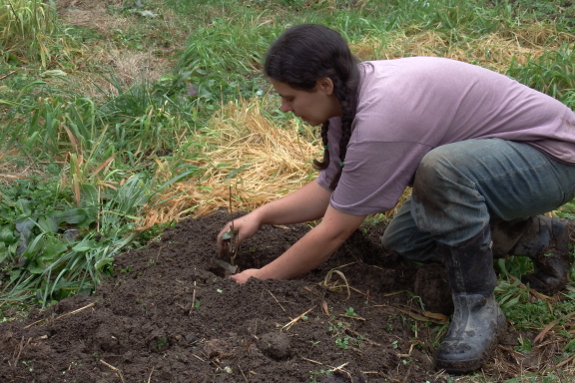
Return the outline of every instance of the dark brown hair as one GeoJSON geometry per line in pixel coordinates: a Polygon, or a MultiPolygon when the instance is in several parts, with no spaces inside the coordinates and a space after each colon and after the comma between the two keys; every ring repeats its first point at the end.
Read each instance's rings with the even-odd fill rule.
{"type": "MultiPolygon", "coordinates": [[[[294,26],[285,31],[272,45],[269,49],[266,58],[264,68],[265,75],[276,80],[287,84],[295,89],[313,92],[319,79],[327,77],[331,79],[334,85],[334,92],[341,105],[342,111],[341,123],[342,127],[342,134],[339,145],[340,169],[330,185],[331,189],[335,189],[340,178],[351,133],[351,127],[356,111],[356,92],[359,80],[358,61],[352,54],[347,43],[340,34],[324,26],[313,24],[304,24],[294,26]]],[[[327,168],[330,162],[330,156],[328,148],[328,138],[329,120],[323,123],[321,130],[321,135],[324,147],[323,161],[313,160],[314,167],[319,170],[327,168]]]]}

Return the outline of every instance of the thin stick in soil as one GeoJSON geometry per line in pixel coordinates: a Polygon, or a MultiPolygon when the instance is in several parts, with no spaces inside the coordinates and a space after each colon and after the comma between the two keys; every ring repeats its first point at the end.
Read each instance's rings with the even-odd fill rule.
{"type": "Polygon", "coordinates": [[[193,308],[194,310],[196,299],[196,288],[195,290],[196,285],[196,281],[194,281],[194,287],[192,295],[192,301],[191,306],[188,312],[188,315],[191,315],[193,308]]]}
{"type": "Polygon", "coordinates": [[[403,379],[402,383],[407,383],[408,381],[408,379],[411,373],[413,365],[410,365],[404,379],[403,379]]]}
{"type": "Polygon", "coordinates": [[[353,336],[357,338],[361,337],[363,341],[370,344],[374,346],[380,347],[384,347],[384,346],[378,343],[373,341],[362,335],[357,332],[350,329],[346,329],[345,332],[346,332],[353,336]]]}
{"type": "Polygon", "coordinates": [[[240,366],[241,365],[237,365],[238,368],[241,374],[244,379],[245,382],[248,383],[248,380],[245,375],[243,371],[240,366]]]}
{"type": "Polygon", "coordinates": [[[286,312],[285,308],[284,308],[276,298],[271,292],[272,291],[267,290],[268,292],[271,296],[284,312],[286,312]]]}
{"type": "Polygon", "coordinates": [[[105,360],[100,359],[100,362],[115,372],[120,378],[122,382],[122,383],[126,383],[125,382],[122,371],[115,367],[111,365],[104,361],[105,360]]]}
{"type": "MultiPolygon", "coordinates": [[[[230,228],[222,237],[222,242],[225,243],[225,251],[220,253],[220,257],[230,255],[230,267],[234,267],[234,262],[238,252],[237,239],[234,222],[232,218],[230,228]]],[[[229,211],[230,217],[232,214],[232,196],[231,185],[229,188],[229,211]]],[[[234,274],[234,272],[220,262],[219,261],[220,265],[234,274]]]]}
{"type": "Polygon", "coordinates": [[[303,357],[300,358],[302,359],[309,362],[320,365],[323,365],[323,363],[313,360],[303,357]]]}
{"type": "Polygon", "coordinates": [[[342,367],[345,367],[348,363],[349,365],[349,361],[337,367],[335,367],[328,365],[324,363],[313,360],[303,357],[301,357],[301,359],[316,364],[325,366],[329,368],[331,372],[340,371],[346,374],[350,379],[351,380],[353,380],[351,374],[342,367]]]}
{"type": "Polygon", "coordinates": [[[156,366],[153,366],[148,379],[147,383],[151,383],[152,374],[153,374],[155,367],[156,366]]]}
{"type": "Polygon", "coordinates": [[[15,349],[14,356],[13,365],[9,363],[12,369],[15,369],[17,365],[21,354],[24,349],[25,348],[26,348],[32,339],[33,338],[29,338],[26,343],[25,345],[24,342],[24,337],[22,337],[20,344],[17,350],[17,355],[15,349]]]}
{"type": "MultiPolygon", "coordinates": [[[[63,318],[69,315],[75,314],[84,310],[91,307],[95,306],[96,302],[93,302],[83,307],[68,313],[66,313],[57,317],[52,320],[55,321],[62,318],[63,318]]],[[[26,329],[46,320],[47,319],[42,319],[24,327],[24,329],[26,329]]]]}
{"type": "Polygon", "coordinates": [[[296,323],[306,315],[314,309],[312,308],[308,310],[294,319],[292,320],[281,328],[281,330],[288,330],[296,323]]]}

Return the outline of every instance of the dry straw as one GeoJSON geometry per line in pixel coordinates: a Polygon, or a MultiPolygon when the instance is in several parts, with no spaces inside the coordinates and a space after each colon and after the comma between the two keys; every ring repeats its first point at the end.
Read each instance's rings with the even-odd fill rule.
{"type": "MultiPolygon", "coordinates": [[[[300,124],[298,120],[292,120],[289,124],[280,126],[273,120],[262,112],[262,105],[265,100],[257,99],[251,101],[241,100],[236,103],[230,103],[219,111],[203,131],[187,138],[190,140],[201,140],[195,143],[204,149],[196,159],[183,161],[202,170],[202,175],[185,181],[173,183],[170,189],[160,195],[160,199],[167,202],[149,208],[144,227],[173,220],[178,220],[188,215],[202,216],[213,212],[222,207],[227,207],[230,202],[229,186],[232,190],[232,210],[237,211],[248,211],[297,189],[314,178],[316,172],[312,169],[311,160],[320,155],[320,145],[311,128],[300,124]]],[[[158,163],[158,177],[162,180],[167,180],[173,177],[168,164],[158,163]]]]}
{"type": "Polygon", "coordinates": [[[381,59],[394,59],[409,56],[437,56],[472,63],[486,67],[504,74],[513,58],[520,63],[525,63],[528,57],[539,57],[547,51],[558,48],[564,43],[575,42],[575,36],[558,32],[553,27],[542,25],[530,25],[520,29],[511,31],[507,30],[474,38],[462,36],[455,37],[440,31],[411,29],[384,40],[375,39],[371,36],[352,45],[353,52],[362,60],[381,59]]]}

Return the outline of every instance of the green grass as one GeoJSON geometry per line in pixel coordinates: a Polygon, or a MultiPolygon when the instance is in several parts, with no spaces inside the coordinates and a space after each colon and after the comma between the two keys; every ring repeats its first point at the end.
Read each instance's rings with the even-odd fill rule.
{"type": "Polygon", "coordinates": [[[43,67],[47,67],[51,54],[57,50],[56,41],[51,36],[55,28],[56,17],[52,3],[45,3],[39,0],[0,0],[0,49],[3,53],[3,59],[9,61],[38,60],[43,67]]]}
{"type": "Polygon", "coordinates": [[[515,60],[512,61],[507,74],[518,81],[531,87],[539,90],[552,96],[573,107],[572,100],[575,87],[575,53],[574,45],[572,44],[563,44],[559,49],[546,52],[541,56],[536,58],[528,57],[527,63],[523,65],[519,65],[515,60]]]}

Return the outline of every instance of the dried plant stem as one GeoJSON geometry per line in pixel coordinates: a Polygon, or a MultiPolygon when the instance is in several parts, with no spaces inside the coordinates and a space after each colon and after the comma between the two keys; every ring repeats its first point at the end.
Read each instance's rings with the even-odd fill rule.
{"type": "Polygon", "coordinates": [[[283,330],[288,330],[296,323],[306,315],[314,309],[312,308],[308,310],[294,319],[292,320],[281,328],[283,330]]]}
{"type": "Polygon", "coordinates": [[[284,312],[286,312],[285,308],[284,308],[276,298],[271,292],[272,291],[267,290],[268,292],[271,296],[284,312]]]}
{"type": "Polygon", "coordinates": [[[126,383],[125,382],[122,371],[115,367],[111,365],[104,361],[105,360],[100,359],[100,362],[115,372],[120,378],[122,382],[122,383],[126,383]]]}
{"type": "MultiPolygon", "coordinates": [[[[53,319],[53,321],[63,318],[70,315],[75,314],[84,310],[91,307],[95,306],[96,302],[93,302],[83,307],[68,313],[59,316],[53,319]]],[[[46,320],[47,319],[42,319],[24,327],[24,329],[26,329],[46,320]]]]}
{"type": "Polygon", "coordinates": [[[192,301],[191,306],[189,310],[188,315],[190,315],[192,311],[195,306],[196,300],[196,288],[195,290],[196,285],[196,281],[194,281],[194,287],[192,295],[192,301]]]}
{"type": "Polygon", "coordinates": [[[154,371],[155,367],[152,367],[152,369],[149,376],[147,383],[150,383],[151,382],[151,378],[154,371]]]}

